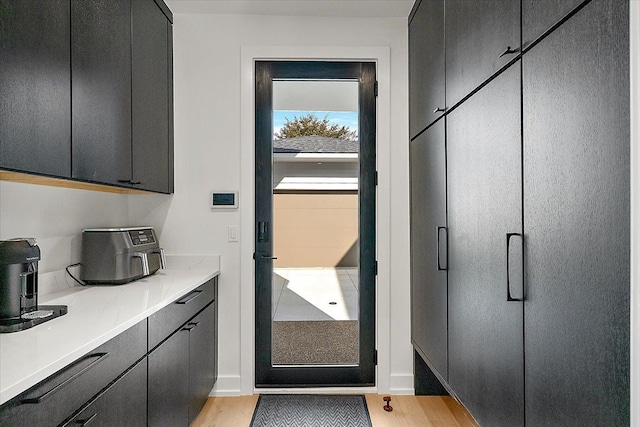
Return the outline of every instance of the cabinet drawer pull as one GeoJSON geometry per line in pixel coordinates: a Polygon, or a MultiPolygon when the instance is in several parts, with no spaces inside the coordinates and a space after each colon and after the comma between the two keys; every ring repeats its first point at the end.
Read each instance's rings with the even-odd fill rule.
{"type": "Polygon", "coordinates": [[[27,398],[20,400],[20,404],[38,404],[57,392],[77,378],[94,367],[103,360],[106,359],[109,354],[108,352],[104,353],[97,353],[86,355],[59,371],[58,375],[68,371],[69,370],[80,363],[92,358],[97,358],[94,361],[70,377],[39,396],[31,398],[27,398]]]}
{"type": "Polygon", "coordinates": [[[129,179],[127,180],[117,180],[118,183],[123,183],[133,185],[139,185],[142,183],[139,181],[134,181],[129,179]]]}
{"type": "Polygon", "coordinates": [[[510,273],[510,242],[512,237],[518,237],[522,238],[522,235],[519,233],[507,233],[506,235],[507,243],[506,241],[507,255],[506,263],[507,275],[507,301],[511,302],[512,301],[523,301],[525,298],[513,298],[511,294],[510,273]]]}
{"type": "Polygon", "coordinates": [[[203,290],[194,290],[181,299],[177,301],[176,300],[176,304],[186,304],[192,301],[197,297],[199,296],[202,291],[203,290]]]}
{"type": "Polygon", "coordinates": [[[89,417],[89,418],[82,420],[78,420],[74,423],[76,424],[78,424],[82,427],[88,426],[91,423],[97,418],[98,414],[99,413],[94,413],[94,414],[89,417]]]}
{"type": "Polygon", "coordinates": [[[506,50],[498,57],[502,57],[506,55],[515,54],[520,52],[520,50],[519,48],[513,49],[509,46],[507,46],[506,50]]]}

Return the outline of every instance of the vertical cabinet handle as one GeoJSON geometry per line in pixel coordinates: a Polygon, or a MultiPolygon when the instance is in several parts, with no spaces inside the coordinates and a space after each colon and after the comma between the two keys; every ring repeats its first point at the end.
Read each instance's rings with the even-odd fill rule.
{"type": "Polygon", "coordinates": [[[437,238],[437,270],[442,271],[448,270],[448,258],[447,254],[448,250],[448,231],[446,227],[441,226],[436,228],[437,238]],[[442,254],[444,254],[444,263],[441,262],[442,254]],[[441,251],[442,243],[444,241],[444,247],[441,251]],[[441,235],[445,236],[441,240],[441,235]]]}
{"type": "Polygon", "coordinates": [[[524,291],[523,265],[523,248],[522,244],[519,246],[520,262],[514,263],[511,259],[511,242],[512,238],[517,237],[522,241],[523,236],[519,233],[506,233],[506,249],[507,255],[506,259],[507,281],[507,301],[524,301],[524,292],[522,294],[523,296],[519,298],[513,298],[511,291],[511,287],[512,279],[511,281],[512,270],[515,269],[519,274],[519,279],[522,291],[524,291]]]}

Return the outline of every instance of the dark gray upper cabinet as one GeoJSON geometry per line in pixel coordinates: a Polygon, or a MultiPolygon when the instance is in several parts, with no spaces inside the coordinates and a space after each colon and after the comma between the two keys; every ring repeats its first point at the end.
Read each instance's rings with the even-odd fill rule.
{"type": "Polygon", "coordinates": [[[522,41],[524,49],[534,40],[558,22],[576,7],[585,2],[585,0],[522,0],[522,41]]]}
{"type": "Polygon", "coordinates": [[[446,0],[445,5],[446,23],[445,27],[446,49],[446,94],[447,106],[451,107],[471,92],[488,78],[514,58],[514,52],[500,56],[510,48],[514,50],[519,49],[521,44],[520,33],[520,0],[446,0]]]}
{"type": "Polygon", "coordinates": [[[70,129],[70,54],[69,49],[70,27],[70,16],[68,0],[52,0],[44,2],[39,0],[1,0],[0,8],[0,168],[64,177],[69,177],[71,172],[70,155],[71,146],[70,129]]]}
{"type": "MultiPolygon", "coordinates": [[[[507,233],[522,233],[520,77],[520,67],[514,65],[447,116],[447,181],[449,244],[449,385],[481,425],[513,427],[524,424],[523,319],[523,302],[507,300],[507,233]]],[[[511,240],[514,270],[510,283],[512,296],[522,298],[522,239],[511,240]]]]}
{"type": "Polygon", "coordinates": [[[169,93],[172,88],[172,68],[170,23],[163,9],[153,0],[94,0],[88,1],[72,0],[73,148],[73,177],[77,179],[167,193],[173,191],[172,116],[172,97],[169,93]]]}
{"type": "Polygon", "coordinates": [[[525,223],[527,260],[527,300],[525,313],[527,425],[572,425],[629,426],[630,395],[629,335],[630,319],[629,287],[630,279],[630,193],[629,28],[628,3],[617,0],[598,0],[592,2],[523,57],[525,223]]]}
{"type": "Polygon", "coordinates": [[[412,342],[422,357],[427,359],[431,368],[437,370],[441,377],[447,379],[447,277],[446,188],[445,120],[441,119],[410,143],[411,173],[411,318],[412,342]]]}
{"type": "Polygon", "coordinates": [[[443,113],[439,110],[445,109],[445,62],[444,17],[444,0],[421,0],[409,21],[409,90],[411,94],[409,111],[410,137],[412,138],[443,113]]]}
{"type": "Polygon", "coordinates": [[[170,25],[161,9],[151,0],[131,0],[132,28],[132,133],[133,138],[132,151],[133,160],[132,181],[140,183],[137,187],[158,192],[170,192],[169,168],[173,168],[169,140],[169,107],[169,68],[170,60],[168,48],[170,40],[168,30],[170,25]]]}
{"type": "Polygon", "coordinates": [[[100,183],[121,184],[131,179],[131,33],[130,0],[71,0],[72,24],[71,54],[72,74],[72,104],[73,178],[100,183]]]}

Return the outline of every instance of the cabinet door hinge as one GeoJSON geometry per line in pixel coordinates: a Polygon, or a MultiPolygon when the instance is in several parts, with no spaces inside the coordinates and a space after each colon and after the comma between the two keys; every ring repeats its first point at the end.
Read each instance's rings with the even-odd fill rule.
{"type": "Polygon", "coordinates": [[[377,366],[378,364],[378,353],[377,348],[375,351],[374,349],[374,353],[373,357],[374,361],[374,366],[377,366]]]}
{"type": "Polygon", "coordinates": [[[378,97],[379,90],[378,88],[379,86],[378,81],[375,81],[374,86],[374,96],[377,97],[378,97]]]}

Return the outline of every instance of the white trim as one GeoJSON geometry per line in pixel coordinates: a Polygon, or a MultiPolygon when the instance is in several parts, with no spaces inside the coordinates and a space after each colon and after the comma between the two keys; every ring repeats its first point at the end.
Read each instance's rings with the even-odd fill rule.
{"type": "Polygon", "coordinates": [[[640,3],[636,1],[630,1],[630,142],[630,168],[631,174],[630,193],[631,221],[630,225],[631,233],[631,254],[630,325],[630,344],[631,348],[630,361],[630,412],[630,425],[635,426],[640,425],[640,384],[639,380],[640,360],[640,339],[638,335],[640,330],[640,317],[637,312],[640,307],[640,283],[639,278],[640,254],[638,250],[640,243],[640,233],[638,227],[638,215],[640,215],[640,198],[638,193],[640,189],[640,151],[638,147],[640,131],[640,122],[637,117],[640,112],[639,82],[640,75],[638,51],[640,44],[640,3]]]}
{"type": "Polygon", "coordinates": [[[312,162],[324,161],[341,162],[358,162],[358,153],[274,153],[273,155],[274,161],[281,162],[289,161],[290,162],[305,162],[303,161],[312,162]]]}
{"type": "Polygon", "coordinates": [[[377,108],[377,153],[378,187],[376,213],[378,270],[376,306],[376,332],[378,359],[376,386],[371,392],[388,393],[390,389],[390,219],[390,180],[391,176],[390,153],[390,104],[391,67],[389,47],[299,46],[241,46],[241,148],[240,221],[242,230],[240,244],[240,290],[242,303],[240,316],[241,346],[240,354],[241,394],[251,394],[255,393],[254,368],[254,273],[253,255],[254,215],[254,63],[255,59],[270,60],[332,60],[375,61],[377,65],[377,78],[379,85],[377,108]]]}
{"type": "Polygon", "coordinates": [[[374,387],[330,387],[326,388],[257,388],[252,392],[255,394],[354,394],[377,393],[377,389],[374,387]]]}
{"type": "Polygon", "coordinates": [[[218,376],[216,383],[213,389],[209,394],[209,396],[237,396],[241,395],[241,377],[238,375],[231,376],[218,376]]]}
{"type": "Polygon", "coordinates": [[[414,395],[414,378],[413,374],[392,374],[390,378],[390,394],[399,395],[414,395]]]}

